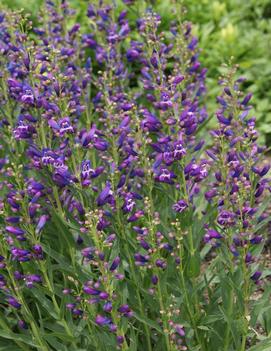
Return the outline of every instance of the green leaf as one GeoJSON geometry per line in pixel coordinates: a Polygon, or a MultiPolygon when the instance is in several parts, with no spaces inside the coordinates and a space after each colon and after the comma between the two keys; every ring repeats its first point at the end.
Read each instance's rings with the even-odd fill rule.
{"type": "Polygon", "coordinates": [[[68,348],[64,345],[63,344],[63,343],[58,342],[56,338],[52,335],[43,335],[44,339],[55,349],[53,350],[59,351],[57,350],[62,351],[68,351],[68,348]]]}
{"type": "Polygon", "coordinates": [[[54,319],[58,319],[58,316],[55,311],[53,304],[40,289],[34,288],[30,290],[32,293],[39,302],[41,306],[43,306],[46,312],[50,314],[54,319]]]}
{"type": "Polygon", "coordinates": [[[130,343],[129,350],[132,351],[137,351],[138,349],[138,343],[137,345],[138,339],[138,335],[136,335],[134,328],[130,328],[130,343]]]}
{"type": "Polygon", "coordinates": [[[37,346],[33,341],[31,337],[25,335],[19,334],[14,333],[2,330],[0,330],[0,337],[2,337],[6,339],[14,340],[20,342],[22,342],[26,344],[31,346],[36,347],[38,348],[38,344],[37,346]]]}
{"type": "Polygon", "coordinates": [[[149,319],[144,316],[145,317],[140,316],[136,313],[134,313],[134,317],[141,322],[148,325],[149,326],[154,329],[161,333],[163,333],[162,329],[161,328],[158,324],[153,321],[149,319]]]}
{"type": "Polygon", "coordinates": [[[197,327],[198,329],[206,331],[210,331],[211,329],[209,327],[202,325],[201,325],[197,327]]]}
{"type": "Polygon", "coordinates": [[[195,277],[199,276],[200,272],[200,268],[201,262],[200,254],[198,251],[193,254],[195,255],[190,256],[188,261],[187,270],[188,277],[195,277]]]}
{"type": "Polygon", "coordinates": [[[267,338],[267,339],[248,349],[248,351],[270,351],[271,349],[271,338],[267,338]]]}
{"type": "Polygon", "coordinates": [[[208,324],[212,324],[220,320],[223,320],[224,318],[222,314],[217,314],[213,315],[208,315],[202,319],[201,318],[201,323],[205,325],[208,324]]]}
{"type": "Polygon", "coordinates": [[[22,349],[17,347],[17,346],[12,345],[14,344],[7,344],[6,341],[4,346],[1,346],[0,344],[0,351],[22,351],[22,349]]]}

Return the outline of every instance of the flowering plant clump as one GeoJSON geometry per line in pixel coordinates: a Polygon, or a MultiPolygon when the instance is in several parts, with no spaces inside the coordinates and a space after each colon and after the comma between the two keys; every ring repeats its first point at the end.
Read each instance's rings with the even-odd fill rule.
{"type": "Polygon", "coordinates": [[[7,350],[72,350],[189,351],[271,350],[270,332],[268,271],[264,265],[264,252],[269,220],[268,207],[270,189],[269,166],[264,159],[265,148],[258,145],[254,119],[250,114],[250,95],[241,92],[243,78],[236,79],[236,69],[228,67],[220,81],[222,94],[218,97],[216,129],[208,130],[209,117],[204,105],[206,98],[205,80],[206,70],[200,63],[197,39],[193,36],[191,25],[182,19],[182,8],[176,3],[176,20],[172,23],[163,23],[164,32],[160,29],[163,18],[150,8],[137,13],[132,1],[125,1],[117,6],[100,1],[98,5],[90,4],[87,10],[87,27],[71,21],[74,14],[67,2],[48,1],[36,27],[21,13],[0,12],[0,100],[1,134],[0,163],[1,190],[0,277],[0,344],[7,350]]]}

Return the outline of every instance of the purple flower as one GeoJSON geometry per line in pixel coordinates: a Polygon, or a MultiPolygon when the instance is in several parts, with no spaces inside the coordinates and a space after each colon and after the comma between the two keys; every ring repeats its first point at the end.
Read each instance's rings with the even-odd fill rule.
{"type": "Polygon", "coordinates": [[[13,131],[15,138],[19,140],[22,139],[28,139],[32,138],[32,136],[36,133],[36,129],[31,125],[23,124],[25,123],[21,122],[19,124],[13,131]]]}
{"type": "Polygon", "coordinates": [[[95,319],[96,324],[100,326],[103,326],[111,324],[111,319],[107,317],[101,315],[97,315],[95,319]]]}
{"type": "Polygon", "coordinates": [[[26,286],[29,288],[30,288],[34,287],[34,283],[41,283],[42,281],[42,279],[40,275],[26,275],[25,278],[26,282],[26,286]]]}
{"type": "Polygon", "coordinates": [[[180,200],[172,206],[172,209],[177,212],[180,213],[182,213],[187,207],[188,209],[188,205],[186,201],[184,200],[180,200]]]}
{"type": "Polygon", "coordinates": [[[155,132],[160,130],[162,126],[161,122],[157,119],[157,117],[146,110],[144,110],[143,113],[144,118],[141,123],[141,128],[144,130],[148,130],[152,132],[155,132]]]}
{"type": "Polygon", "coordinates": [[[217,195],[217,191],[216,189],[212,189],[210,190],[205,193],[205,197],[207,201],[213,200],[211,199],[217,195]]]}
{"type": "Polygon", "coordinates": [[[186,151],[183,145],[184,144],[178,143],[177,143],[174,148],[173,152],[173,156],[175,160],[180,160],[186,153],[186,151]]]}
{"type": "Polygon", "coordinates": [[[231,226],[235,224],[235,214],[229,211],[224,210],[220,212],[218,216],[217,221],[220,225],[227,227],[227,226],[231,226]]]}
{"type": "Polygon", "coordinates": [[[93,295],[100,295],[101,291],[94,288],[88,286],[84,286],[83,289],[83,290],[86,294],[93,295]]]}
{"type": "Polygon", "coordinates": [[[107,300],[109,296],[109,294],[105,292],[101,292],[99,295],[99,298],[102,300],[107,300]]]}
{"type": "Polygon", "coordinates": [[[11,249],[12,257],[14,260],[18,260],[20,262],[24,262],[29,261],[31,257],[30,252],[31,251],[19,248],[15,248],[15,247],[11,249]]]}
{"type": "Polygon", "coordinates": [[[153,275],[151,279],[153,285],[157,285],[159,279],[157,275],[153,275]]]}
{"type": "Polygon", "coordinates": [[[180,336],[182,337],[186,335],[185,334],[184,327],[182,325],[178,324],[176,324],[174,328],[175,328],[175,332],[180,336]]]}
{"type": "Polygon", "coordinates": [[[165,168],[161,168],[163,169],[160,169],[158,174],[155,176],[155,180],[159,182],[167,183],[168,184],[174,184],[173,178],[174,180],[176,177],[176,175],[171,171],[165,168]]]}
{"type": "Polygon", "coordinates": [[[144,255],[137,253],[134,256],[136,265],[142,266],[146,264],[149,260],[149,256],[147,255],[144,256],[144,255]]]}
{"type": "Polygon", "coordinates": [[[179,84],[183,81],[185,77],[182,75],[176,75],[178,76],[174,77],[172,82],[174,85],[178,85],[179,84]]]}
{"type": "Polygon", "coordinates": [[[22,235],[26,232],[20,228],[11,226],[6,226],[6,231],[12,234],[17,235],[22,235]]]}
{"type": "Polygon", "coordinates": [[[103,310],[106,312],[110,313],[112,311],[113,305],[112,307],[112,302],[109,301],[107,302],[103,305],[103,310]]]}
{"type": "Polygon", "coordinates": [[[124,342],[124,337],[122,336],[117,336],[117,343],[118,345],[122,345],[124,342]]]}
{"type": "Polygon", "coordinates": [[[28,329],[28,327],[27,323],[23,320],[19,320],[18,323],[18,327],[21,329],[26,329],[24,330],[28,329]]]}
{"type": "Polygon", "coordinates": [[[91,162],[88,160],[84,161],[82,161],[81,168],[81,175],[82,179],[86,179],[90,178],[90,176],[94,173],[94,169],[91,168],[91,162]]]}
{"type": "Polygon", "coordinates": [[[257,235],[251,239],[250,242],[252,244],[258,244],[262,242],[263,238],[262,236],[258,235],[257,235]]]}
{"type": "Polygon", "coordinates": [[[121,305],[118,309],[118,313],[119,312],[124,315],[124,316],[128,318],[131,317],[132,317],[133,313],[130,308],[128,304],[123,304],[125,305],[121,305]]]}
{"type": "Polygon", "coordinates": [[[119,266],[121,260],[119,256],[117,256],[113,261],[110,267],[110,271],[112,272],[113,271],[119,266]]]}
{"type": "Polygon", "coordinates": [[[257,283],[262,275],[262,272],[258,271],[256,271],[251,277],[252,280],[256,283],[257,283]]]}
{"type": "Polygon", "coordinates": [[[20,217],[16,216],[9,216],[11,217],[7,217],[5,218],[6,222],[13,223],[19,223],[20,221],[20,217]]]}
{"type": "Polygon", "coordinates": [[[212,242],[214,238],[215,239],[220,239],[222,238],[221,234],[219,234],[216,230],[212,229],[207,229],[207,231],[205,235],[204,236],[204,242],[207,243],[212,242]]]}
{"type": "Polygon", "coordinates": [[[18,309],[22,306],[21,305],[16,298],[12,297],[8,297],[7,300],[8,304],[13,307],[17,309],[18,309]]]}
{"type": "Polygon", "coordinates": [[[23,103],[31,105],[34,103],[34,97],[33,93],[31,89],[25,89],[25,90],[22,96],[21,97],[22,104],[23,103]]]}
{"type": "Polygon", "coordinates": [[[69,117],[65,117],[67,118],[60,119],[59,122],[59,131],[61,136],[65,135],[67,133],[72,133],[74,132],[74,128],[71,125],[69,117]]]}
{"type": "Polygon", "coordinates": [[[40,232],[45,225],[48,220],[49,216],[48,218],[48,215],[42,215],[39,219],[36,229],[36,233],[40,233],[40,232]]]}
{"type": "Polygon", "coordinates": [[[126,53],[127,60],[131,62],[136,61],[140,56],[140,51],[135,48],[129,48],[126,53]]]}
{"type": "Polygon", "coordinates": [[[113,193],[111,189],[111,185],[110,182],[107,182],[106,185],[101,192],[98,197],[96,201],[98,206],[102,206],[107,203],[113,204],[113,193]]]}
{"type": "Polygon", "coordinates": [[[265,176],[267,174],[270,169],[270,165],[266,165],[261,169],[259,168],[254,166],[253,168],[252,166],[252,171],[257,174],[261,177],[265,176]]]}
{"type": "Polygon", "coordinates": [[[161,259],[157,259],[155,262],[156,266],[159,268],[165,269],[167,265],[165,261],[161,259]]]}
{"type": "Polygon", "coordinates": [[[243,105],[247,105],[250,100],[252,97],[252,93],[248,93],[245,97],[241,103],[243,105]]]}

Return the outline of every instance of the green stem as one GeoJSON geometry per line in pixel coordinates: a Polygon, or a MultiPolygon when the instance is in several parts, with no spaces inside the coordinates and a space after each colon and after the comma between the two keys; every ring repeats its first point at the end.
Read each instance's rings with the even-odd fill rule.
{"type": "MultiPolygon", "coordinates": [[[[118,220],[118,224],[124,245],[125,253],[128,259],[129,265],[134,283],[135,283],[136,289],[135,289],[138,302],[140,315],[144,318],[144,314],[145,315],[142,301],[140,293],[136,283],[138,281],[134,267],[134,263],[131,257],[129,248],[124,234],[122,231],[122,226],[119,215],[119,210],[118,213],[118,217],[117,215],[118,220]]],[[[144,322],[144,329],[146,334],[147,346],[146,344],[147,348],[148,351],[152,351],[151,339],[150,332],[148,327],[144,322]]]]}
{"type": "Polygon", "coordinates": [[[44,145],[41,145],[45,148],[47,148],[46,134],[44,129],[45,127],[43,121],[41,121],[40,131],[42,144],[44,145]]]}
{"type": "Polygon", "coordinates": [[[183,245],[184,244],[180,243],[180,260],[181,260],[180,264],[181,284],[182,290],[184,291],[184,295],[186,306],[187,311],[190,319],[191,324],[194,330],[196,339],[198,344],[201,346],[202,346],[201,339],[198,334],[196,322],[194,318],[194,313],[191,307],[191,306],[188,293],[186,286],[184,275],[184,269],[182,261],[183,257],[183,245]]]}
{"type": "Polygon", "coordinates": [[[242,290],[243,294],[244,308],[244,314],[243,318],[244,322],[244,329],[242,337],[242,341],[241,350],[239,351],[245,351],[246,349],[246,343],[248,331],[248,324],[249,308],[248,301],[249,303],[249,281],[248,272],[245,260],[246,254],[246,249],[243,250],[242,261],[242,268],[244,280],[244,287],[242,290]]]}
{"type": "Polygon", "coordinates": [[[53,186],[53,194],[57,205],[57,209],[58,209],[61,215],[62,215],[63,212],[62,207],[59,196],[57,187],[55,186],[53,186]]]}
{"type": "MultiPolygon", "coordinates": [[[[55,297],[54,290],[52,286],[49,278],[45,268],[43,264],[41,264],[40,267],[42,271],[46,284],[51,294],[53,304],[60,321],[68,335],[73,338],[73,334],[70,329],[67,323],[64,319],[60,317],[60,309],[55,297]]],[[[76,344],[73,342],[72,341],[72,345],[76,348],[76,344]]]]}
{"type": "Polygon", "coordinates": [[[162,315],[162,319],[164,331],[164,335],[166,344],[166,350],[171,351],[171,347],[168,333],[167,328],[167,322],[165,319],[165,309],[163,301],[163,296],[160,283],[160,279],[158,279],[158,283],[157,286],[158,290],[158,294],[159,304],[162,315]]]}
{"type": "MultiPolygon", "coordinates": [[[[182,264],[183,254],[182,249],[183,251],[183,245],[184,244],[180,243],[180,249],[181,271],[181,279],[183,288],[185,292],[185,298],[186,300],[188,313],[190,317],[191,323],[193,327],[197,341],[201,346],[203,351],[206,347],[201,343],[201,339],[197,330],[197,326],[194,315],[194,311],[192,310],[190,306],[190,302],[187,291],[184,276],[184,268],[182,264]]],[[[189,224],[188,233],[188,237],[189,255],[192,262],[194,258],[196,250],[195,249],[194,245],[193,234],[192,223],[189,224]]],[[[186,202],[189,203],[189,198],[186,185],[186,181],[184,171],[184,160],[181,165],[182,170],[181,171],[181,183],[183,186],[183,195],[186,202]]],[[[200,317],[200,307],[199,305],[197,293],[195,291],[195,299],[194,303],[196,308],[196,312],[200,317]]],[[[194,291],[195,289],[195,277],[193,276],[191,277],[191,281],[193,288],[194,291]]]]}
{"type": "MultiPolygon", "coordinates": [[[[225,334],[225,338],[224,351],[228,351],[229,350],[230,338],[230,325],[227,321],[226,331],[225,334]]],[[[233,300],[234,296],[232,287],[230,287],[231,291],[230,289],[229,303],[227,311],[227,315],[230,316],[232,315],[233,311],[233,300]]]]}
{"type": "MultiPolygon", "coordinates": [[[[136,296],[138,301],[140,314],[143,319],[145,315],[142,301],[141,297],[140,292],[136,283],[138,281],[134,267],[134,263],[131,257],[129,248],[127,243],[127,239],[125,233],[125,231],[123,231],[123,224],[120,217],[120,205],[117,197],[117,223],[120,235],[121,235],[122,241],[124,245],[125,254],[126,254],[131,272],[132,277],[135,285],[136,296]]],[[[151,338],[149,328],[144,322],[143,324],[146,336],[147,346],[146,344],[147,348],[148,351],[152,351],[151,338]]],[[[116,164],[118,164],[118,152],[116,148],[116,142],[113,140],[112,150],[113,158],[116,164]]],[[[115,186],[115,180],[113,177],[113,186],[115,186]]]]}

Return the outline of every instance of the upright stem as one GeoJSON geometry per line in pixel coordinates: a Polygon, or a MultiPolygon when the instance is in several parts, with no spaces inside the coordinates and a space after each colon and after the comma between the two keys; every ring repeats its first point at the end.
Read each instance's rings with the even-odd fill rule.
{"type": "Polygon", "coordinates": [[[166,345],[166,349],[167,351],[171,351],[171,347],[170,342],[168,335],[168,332],[166,331],[167,327],[167,322],[166,322],[164,317],[166,312],[164,306],[163,300],[163,296],[160,283],[160,279],[159,278],[157,286],[158,290],[158,295],[160,308],[162,313],[162,319],[164,330],[164,334],[166,345]]]}
{"type": "Polygon", "coordinates": [[[191,324],[194,330],[196,339],[198,344],[202,347],[201,339],[199,336],[197,329],[196,320],[195,322],[194,314],[193,310],[191,306],[189,297],[184,276],[184,269],[182,261],[183,257],[183,244],[181,243],[179,243],[180,247],[180,267],[181,281],[181,285],[183,292],[184,290],[184,295],[186,306],[187,311],[190,319],[191,324]]]}
{"type": "MultiPolygon", "coordinates": [[[[225,338],[224,351],[228,351],[229,350],[230,340],[230,325],[227,321],[225,336],[225,338]]],[[[229,306],[228,304],[227,314],[228,316],[232,316],[233,310],[233,303],[234,295],[232,287],[230,287],[229,306]]],[[[233,273],[233,268],[232,261],[230,267],[230,272],[233,273]]]]}
{"type": "Polygon", "coordinates": [[[242,290],[243,294],[244,308],[244,317],[243,315],[244,323],[244,331],[242,337],[242,341],[241,350],[239,351],[245,351],[246,349],[246,343],[248,331],[248,321],[247,317],[249,316],[249,308],[248,304],[249,300],[249,280],[247,268],[245,260],[246,255],[246,251],[244,248],[242,258],[241,256],[242,262],[242,268],[244,280],[244,287],[242,290]]]}
{"type": "MultiPolygon", "coordinates": [[[[55,309],[60,321],[68,335],[73,338],[73,334],[70,329],[65,319],[62,318],[61,320],[60,315],[60,309],[55,297],[54,290],[52,286],[49,278],[45,268],[43,264],[41,263],[40,267],[42,271],[45,281],[50,292],[52,296],[52,301],[55,309]]],[[[76,345],[73,341],[72,343],[73,347],[77,348],[76,347],[76,345]]]]}
{"type": "MultiPolygon", "coordinates": [[[[170,351],[171,349],[170,341],[168,336],[167,327],[168,329],[168,324],[166,320],[165,319],[166,314],[164,313],[166,312],[163,299],[163,295],[160,282],[160,278],[159,277],[157,285],[159,304],[162,315],[162,319],[164,335],[166,347],[166,350],[170,351]]],[[[151,177],[149,174],[148,180],[148,184],[149,194],[148,192],[150,205],[149,218],[149,222],[150,232],[152,236],[152,240],[154,243],[154,226],[152,222],[151,216],[155,215],[154,214],[154,206],[152,194],[153,188],[153,182],[151,177]]],[[[157,268],[155,268],[155,273],[159,276],[157,268]]]]}
{"type": "MultiPolygon", "coordinates": [[[[138,302],[140,315],[144,318],[145,315],[142,301],[139,289],[138,289],[136,273],[134,267],[134,263],[131,257],[129,248],[127,243],[127,239],[125,233],[125,231],[123,231],[123,224],[120,217],[120,205],[117,197],[116,196],[117,218],[117,223],[120,235],[121,235],[124,248],[129,264],[130,269],[134,284],[135,284],[135,289],[138,302]]],[[[146,333],[147,349],[148,351],[152,351],[151,338],[149,328],[146,324],[147,323],[143,323],[145,332],[146,333]]],[[[113,140],[112,149],[112,155],[115,163],[118,164],[118,158],[119,158],[115,140],[113,140]]],[[[115,187],[115,180],[113,176],[113,187],[115,187]]]]}
{"type": "MultiPolygon", "coordinates": [[[[144,317],[145,314],[141,297],[137,284],[136,285],[137,280],[136,273],[134,267],[134,263],[131,257],[130,252],[125,235],[122,230],[123,227],[120,219],[119,212],[118,210],[118,214],[117,216],[119,231],[122,237],[122,240],[124,245],[125,253],[128,259],[129,265],[134,283],[135,285],[135,290],[137,298],[139,305],[139,309],[141,317],[144,317]]],[[[150,332],[148,327],[144,322],[144,329],[146,334],[147,348],[148,351],[152,351],[151,339],[150,332]]]]}
{"type": "MultiPolygon", "coordinates": [[[[195,319],[194,312],[190,305],[190,301],[185,282],[184,275],[184,268],[182,264],[183,254],[182,249],[183,251],[183,245],[184,244],[180,243],[180,255],[181,265],[180,263],[181,271],[181,281],[183,288],[185,292],[185,297],[187,305],[187,309],[190,317],[191,323],[193,327],[197,341],[201,346],[204,351],[205,347],[201,342],[201,338],[199,336],[197,329],[197,324],[195,319]]],[[[189,254],[191,263],[195,257],[195,253],[196,251],[194,245],[192,223],[190,223],[188,229],[188,240],[189,254]]],[[[181,173],[181,183],[183,192],[183,196],[186,202],[189,203],[189,197],[187,189],[185,176],[184,171],[184,160],[180,168],[182,168],[181,173]]],[[[195,290],[195,298],[194,302],[197,313],[200,315],[200,309],[197,294],[195,290]]],[[[190,279],[194,290],[195,285],[195,278],[193,275],[190,279]]]]}

